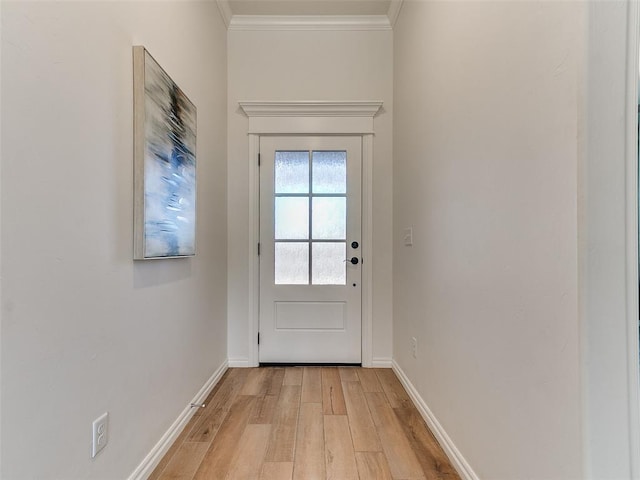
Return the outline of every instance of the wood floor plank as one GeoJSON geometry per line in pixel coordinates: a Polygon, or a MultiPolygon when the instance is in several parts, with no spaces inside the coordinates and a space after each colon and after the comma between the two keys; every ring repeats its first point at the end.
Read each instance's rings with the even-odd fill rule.
{"type": "Polygon", "coordinates": [[[298,421],[298,430],[297,434],[293,475],[294,480],[325,480],[325,448],[322,405],[319,403],[302,403],[300,409],[300,413],[298,421]]]}
{"type": "Polygon", "coordinates": [[[194,480],[224,480],[230,468],[235,450],[247,424],[248,419],[251,412],[254,407],[256,399],[252,396],[240,396],[234,403],[221,426],[215,439],[211,444],[201,464],[194,477],[194,480]]]}
{"type": "Polygon", "coordinates": [[[274,395],[279,396],[280,392],[283,382],[285,373],[285,369],[280,367],[276,367],[269,370],[273,370],[273,373],[270,374],[268,384],[267,382],[265,394],[270,395],[274,395]]]}
{"type": "Polygon", "coordinates": [[[242,374],[238,369],[227,369],[207,397],[204,403],[209,408],[199,409],[195,412],[191,419],[185,427],[149,477],[148,480],[158,480],[160,476],[175,454],[179,449],[184,441],[189,441],[195,426],[199,424],[203,415],[211,415],[211,410],[216,408],[211,406],[211,402],[225,383],[229,381],[229,379],[242,374]]]}
{"type": "Polygon", "coordinates": [[[362,388],[364,392],[383,392],[382,386],[379,381],[375,369],[369,368],[359,368],[358,371],[358,375],[362,388]]]}
{"type": "Polygon", "coordinates": [[[265,458],[266,462],[294,462],[294,450],[301,393],[301,386],[297,385],[283,385],[277,403],[273,423],[269,445],[265,458]]]}
{"type": "Polygon", "coordinates": [[[321,368],[317,367],[305,367],[303,371],[302,396],[301,401],[304,403],[322,403],[322,391],[321,368]]]}
{"type": "Polygon", "coordinates": [[[265,462],[263,466],[259,480],[292,480],[293,462],[265,462]]]}
{"type": "Polygon", "coordinates": [[[357,371],[356,367],[339,367],[339,374],[342,382],[359,382],[357,371]]]}
{"type": "Polygon", "coordinates": [[[240,373],[236,371],[238,369],[230,369],[228,368],[219,380],[203,402],[205,404],[205,408],[196,408],[192,418],[197,417],[201,415],[206,414],[206,407],[210,404],[212,399],[218,394],[218,392],[227,381],[240,373]]]}
{"type": "Polygon", "coordinates": [[[194,442],[210,442],[217,432],[228,411],[245,383],[248,373],[248,369],[242,369],[234,368],[228,370],[214,390],[205,401],[205,408],[199,409],[199,416],[195,416],[192,420],[193,424],[185,441],[194,442]]]}
{"type": "Polygon", "coordinates": [[[380,392],[370,392],[365,394],[372,417],[377,429],[384,452],[388,461],[390,470],[394,479],[412,480],[425,479],[423,472],[410,443],[385,394],[380,392]]]}
{"type": "Polygon", "coordinates": [[[202,460],[209,446],[205,443],[183,442],[181,446],[166,467],[159,478],[159,480],[192,480],[192,479],[202,460]]]}
{"type": "Polygon", "coordinates": [[[382,449],[374,422],[371,417],[367,403],[361,386],[359,382],[342,382],[343,390],[354,449],[356,451],[381,451],[382,449]]]}
{"type": "Polygon", "coordinates": [[[359,479],[349,428],[348,420],[346,415],[324,415],[325,451],[326,480],[336,480],[359,479]]]}
{"type": "Polygon", "coordinates": [[[226,375],[220,388],[216,390],[215,394],[211,395],[207,402],[205,402],[206,407],[201,410],[201,415],[205,415],[210,411],[219,408],[226,410],[230,409],[236,397],[243,387],[250,369],[242,368],[232,368],[227,371],[229,375],[226,375]]]}
{"type": "Polygon", "coordinates": [[[395,374],[392,369],[376,369],[376,373],[384,391],[388,398],[390,404],[392,408],[409,408],[413,407],[413,403],[395,374]]]}
{"type": "Polygon", "coordinates": [[[358,471],[360,479],[373,480],[393,480],[385,455],[381,452],[356,452],[355,454],[358,471]]]}
{"type": "Polygon", "coordinates": [[[186,440],[190,442],[202,442],[209,443],[216,435],[228,412],[222,408],[217,408],[215,409],[208,409],[206,414],[197,418],[186,440]]]}
{"type": "Polygon", "coordinates": [[[326,415],[346,415],[346,409],[339,372],[337,368],[330,367],[321,369],[323,404],[323,413],[326,415]]]}
{"type": "Polygon", "coordinates": [[[158,464],[151,474],[147,480],[158,480],[166,467],[180,448],[185,440],[188,436],[194,424],[194,417],[189,422],[184,428],[178,437],[158,464]]]}
{"type": "Polygon", "coordinates": [[[267,445],[270,435],[271,429],[271,425],[247,425],[236,449],[235,456],[226,479],[229,480],[255,480],[260,474],[267,445]]]}
{"type": "Polygon", "coordinates": [[[424,422],[418,411],[414,408],[404,408],[402,409],[395,409],[394,411],[413,449],[426,477],[431,480],[460,480],[460,477],[450,463],[446,455],[424,422]]]}
{"type": "Polygon", "coordinates": [[[241,395],[259,395],[263,393],[264,389],[264,385],[268,370],[263,368],[250,368],[245,381],[243,387],[240,392],[241,395]]]}
{"type": "Polygon", "coordinates": [[[256,404],[248,422],[250,424],[269,424],[273,423],[278,397],[275,395],[261,395],[256,397],[256,404]]]}
{"type": "Polygon", "coordinates": [[[303,368],[297,367],[286,367],[284,376],[283,385],[302,385],[303,373],[303,368]]]}

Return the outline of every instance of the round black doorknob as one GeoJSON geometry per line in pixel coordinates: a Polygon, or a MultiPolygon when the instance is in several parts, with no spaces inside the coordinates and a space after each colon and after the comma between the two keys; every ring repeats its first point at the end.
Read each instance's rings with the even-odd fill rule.
{"type": "Polygon", "coordinates": [[[356,257],[352,257],[350,260],[350,261],[353,265],[357,265],[359,263],[359,259],[356,257]]]}

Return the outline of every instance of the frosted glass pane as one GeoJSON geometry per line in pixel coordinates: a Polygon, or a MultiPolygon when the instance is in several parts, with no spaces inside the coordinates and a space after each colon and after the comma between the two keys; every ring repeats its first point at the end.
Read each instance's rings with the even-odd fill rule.
{"type": "Polygon", "coordinates": [[[329,152],[313,151],[313,193],[346,193],[346,152],[342,151],[334,152],[329,152]]]}
{"type": "Polygon", "coordinates": [[[275,154],[275,193],[309,193],[309,152],[295,152],[277,151],[275,154]]]}
{"type": "Polygon", "coordinates": [[[346,197],[317,197],[312,200],[313,213],[312,211],[312,239],[346,239],[346,197]]]}
{"type": "Polygon", "coordinates": [[[317,285],[346,285],[346,243],[314,243],[312,249],[312,269],[313,275],[312,284],[317,285]]]}
{"type": "Polygon", "coordinates": [[[287,243],[275,242],[275,284],[308,284],[309,274],[309,247],[308,243],[287,243]]]}
{"type": "Polygon", "coordinates": [[[284,240],[307,239],[309,231],[309,213],[308,206],[309,199],[306,197],[275,197],[275,239],[284,240]]]}

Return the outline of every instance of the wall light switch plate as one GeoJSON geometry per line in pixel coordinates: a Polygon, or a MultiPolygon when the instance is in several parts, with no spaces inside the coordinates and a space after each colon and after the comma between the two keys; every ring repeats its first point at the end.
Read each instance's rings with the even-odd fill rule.
{"type": "Polygon", "coordinates": [[[403,237],[403,241],[405,246],[412,246],[413,244],[412,228],[410,227],[404,229],[403,237]]]}

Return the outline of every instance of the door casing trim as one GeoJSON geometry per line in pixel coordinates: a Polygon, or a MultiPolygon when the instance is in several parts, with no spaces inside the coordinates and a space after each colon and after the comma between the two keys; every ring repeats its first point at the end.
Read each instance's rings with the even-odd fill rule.
{"type": "Polygon", "coordinates": [[[373,332],[372,303],[372,290],[373,282],[372,273],[373,211],[372,207],[373,199],[372,183],[373,179],[373,119],[382,106],[382,102],[267,102],[254,101],[238,103],[249,119],[248,139],[249,143],[248,167],[249,171],[249,223],[248,264],[249,315],[248,322],[249,366],[259,366],[259,351],[257,341],[259,329],[259,258],[257,252],[257,247],[259,240],[259,188],[260,176],[258,157],[261,136],[289,136],[294,135],[317,136],[359,136],[362,140],[362,350],[362,367],[371,367],[373,362],[372,340],[373,332]]]}
{"type": "Polygon", "coordinates": [[[638,251],[639,238],[638,223],[638,117],[638,99],[640,39],[640,9],[638,3],[632,0],[628,3],[627,50],[628,59],[627,63],[626,140],[626,222],[627,226],[626,261],[627,270],[626,286],[628,342],[629,367],[628,372],[629,410],[630,429],[629,434],[631,478],[640,478],[640,385],[639,344],[638,251]]]}

